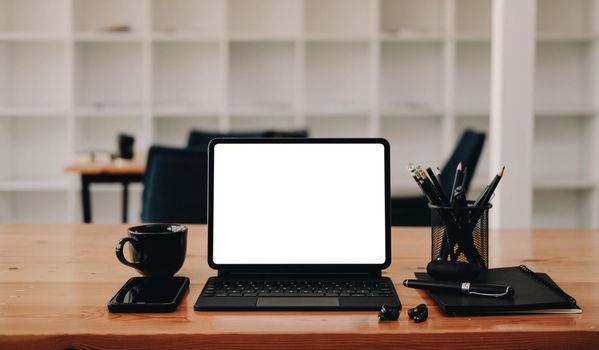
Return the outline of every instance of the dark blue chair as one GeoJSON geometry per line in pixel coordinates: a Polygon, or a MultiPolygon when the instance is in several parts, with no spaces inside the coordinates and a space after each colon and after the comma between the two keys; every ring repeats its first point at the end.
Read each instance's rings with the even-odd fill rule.
{"type": "Polygon", "coordinates": [[[190,148],[207,149],[209,143],[212,139],[225,137],[232,138],[265,138],[263,137],[274,138],[278,137],[285,138],[303,138],[308,137],[308,132],[304,130],[276,131],[277,130],[253,131],[241,131],[224,133],[198,130],[193,130],[189,133],[187,147],[190,148]]]}
{"type": "Polygon", "coordinates": [[[142,196],[142,206],[141,221],[149,223],[196,223],[203,224],[207,223],[207,175],[208,159],[206,150],[192,149],[182,149],[158,146],[152,146],[149,151],[144,179],[144,188],[142,196]]]}
{"type": "MultiPolygon", "coordinates": [[[[465,180],[464,189],[467,194],[469,188],[484,146],[485,140],[485,133],[478,132],[467,128],[462,135],[453,153],[442,169],[441,177],[442,185],[446,193],[450,193],[457,166],[461,162],[468,169],[465,180]]],[[[428,208],[428,202],[424,196],[415,196],[411,197],[403,197],[391,198],[391,220],[393,226],[430,226],[430,212],[428,208]]],[[[414,183],[414,187],[418,186],[414,183]]]]}

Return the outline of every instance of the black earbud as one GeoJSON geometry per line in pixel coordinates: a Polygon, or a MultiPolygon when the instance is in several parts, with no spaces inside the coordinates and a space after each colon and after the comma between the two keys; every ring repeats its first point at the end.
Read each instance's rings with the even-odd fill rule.
{"type": "Polygon", "coordinates": [[[386,321],[397,320],[399,317],[400,312],[400,308],[398,307],[393,307],[386,304],[383,304],[379,312],[378,316],[380,321],[386,321]]]}
{"type": "Polygon", "coordinates": [[[408,317],[418,323],[425,321],[428,317],[428,309],[426,305],[424,304],[420,304],[415,307],[408,310],[408,317]]]}

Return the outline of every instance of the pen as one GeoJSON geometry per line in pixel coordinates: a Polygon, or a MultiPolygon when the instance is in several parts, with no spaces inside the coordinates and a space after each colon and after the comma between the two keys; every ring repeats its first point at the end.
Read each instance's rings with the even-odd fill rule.
{"type": "Polygon", "coordinates": [[[410,288],[424,289],[433,291],[458,293],[472,295],[484,296],[500,298],[503,297],[510,297],[514,295],[515,291],[512,287],[499,285],[464,282],[431,281],[427,280],[419,280],[407,279],[403,281],[403,286],[410,288]]]}
{"type": "Polygon", "coordinates": [[[467,207],[467,201],[466,196],[464,192],[464,190],[462,186],[457,186],[454,192],[454,207],[467,207]]]}
{"type": "Polygon", "coordinates": [[[468,167],[464,167],[462,175],[462,177],[461,181],[460,186],[465,189],[466,187],[465,185],[467,180],[468,174],[468,167]]]}

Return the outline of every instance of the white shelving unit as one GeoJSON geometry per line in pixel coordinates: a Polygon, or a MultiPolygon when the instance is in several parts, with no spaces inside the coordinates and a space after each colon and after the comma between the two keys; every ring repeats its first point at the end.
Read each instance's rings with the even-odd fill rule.
{"type": "MultiPolygon", "coordinates": [[[[226,130],[286,129],[307,128],[314,137],[387,137],[392,145],[392,186],[394,194],[417,193],[404,168],[407,162],[436,165],[443,162],[466,127],[489,131],[491,0],[0,0],[0,161],[7,165],[0,170],[0,222],[43,222],[80,221],[78,179],[63,174],[62,166],[79,152],[114,149],[118,132],[127,132],[137,136],[136,146],[143,151],[152,143],[182,146],[190,129],[226,130]]],[[[598,0],[539,0],[536,99],[534,225],[545,227],[599,227],[595,213],[599,211],[599,145],[598,0]]],[[[119,213],[113,211],[119,195],[117,185],[94,188],[94,218],[100,222],[117,222],[119,213]]],[[[474,180],[474,190],[481,188],[491,175],[487,147],[474,180]]],[[[133,189],[131,222],[138,220],[140,186],[133,189]]]]}
{"type": "Polygon", "coordinates": [[[533,158],[535,171],[533,175],[535,186],[533,208],[533,225],[540,227],[598,227],[599,197],[599,147],[597,140],[599,133],[598,121],[599,115],[599,3],[595,0],[575,0],[571,1],[539,0],[537,4],[537,45],[535,102],[537,113],[535,121],[535,140],[533,158]]]}

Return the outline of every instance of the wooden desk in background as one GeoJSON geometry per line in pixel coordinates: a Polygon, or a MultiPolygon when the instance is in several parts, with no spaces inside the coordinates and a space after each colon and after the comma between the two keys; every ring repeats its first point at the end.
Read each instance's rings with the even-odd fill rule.
{"type": "Polygon", "coordinates": [[[123,185],[122,194],[122,222],[127,223],[128,213],[129,183],[143,182],[143,176],[145,169],[145,165],[134,161],[117,160],[112,162],[77,162],[68,165],[64,168],[65,172],[71,172],[80,174],[81,178],[81,194],[83,217],[83,223],[92,223],[92,218],[90,185],[93,183],[119,183],[123,185]]]}
{"type": "Polygon", "coordinates": [[[125,235],[126,226],[116,225],[0,225],[0,349],[83,348],[163,349],[167,347],[205,349],[237,348],[242,349],[291,349],[308,348],[353,349],[445,348],[452,347],[481,349],[500,348],[598,348],[599,341],[599,231],[512,231],[490,232],[490,266],[510,266],[525,264],[536,271],[549,273],[557,283],[575,298],[583,309],[583,314],[458,317],[445,317],[425,292],[401,287],[401,280],[413,276],[413,271],[423,271],[430,255],[430,230],[423,228],[393,228],[393,263],[383,274],[393,279],[404,307],[398,322],[378,322],[376,312],[195,312],[193,305],[207,278],[216,274],[207,265],[207,238],[205,226],[190,226],[187,260],[179,274],[191,278],[190,290],[175,313],[159,314],[109,314],[106,307],[107,301],[129,277],[136,275],[135,271],[118,263],[114,254],[115,241],[125,235]],[[425,302],[430,308],[430,318],[425,322],[417,324],[407,318],[406,309],[425,302]]]}

